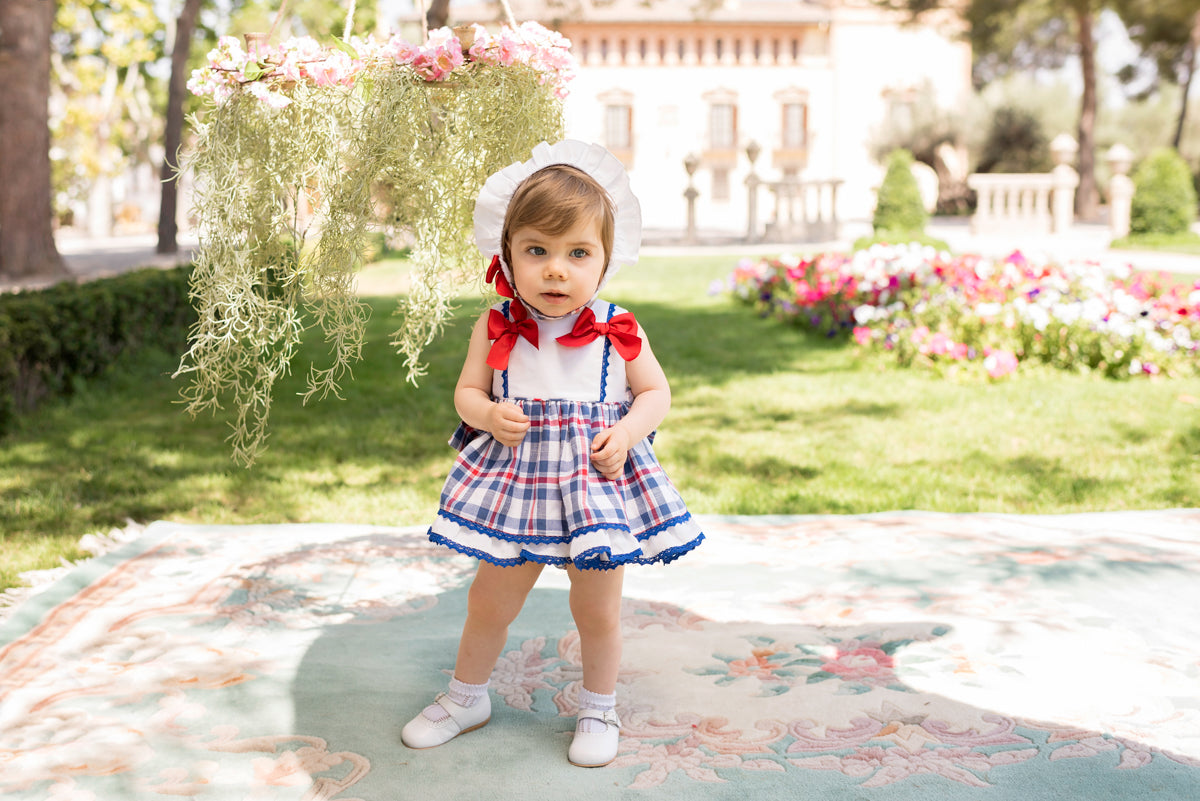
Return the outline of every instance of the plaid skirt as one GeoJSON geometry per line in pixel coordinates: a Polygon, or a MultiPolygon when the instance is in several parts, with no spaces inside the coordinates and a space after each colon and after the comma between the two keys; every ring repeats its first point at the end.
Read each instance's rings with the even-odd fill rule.
{"type": "Polygon", "coordinates": [[[704,535],[654,456],[650,439],[642,440],[629,451],[623,475],[614,480],[605,479],[590,462],[592,437],[619,421],[629,409],[629,403],[522,400],[518,402],[532,423],[523,441],[513,449],[502,445],[487,433],[461,426],[450,443],[461,450],[442,492],[439,513],[428,534],[433,542],[503,567],[532,562],[589,569],[611,569],[624,564],[668,563],[699,545],[704,535]]]}

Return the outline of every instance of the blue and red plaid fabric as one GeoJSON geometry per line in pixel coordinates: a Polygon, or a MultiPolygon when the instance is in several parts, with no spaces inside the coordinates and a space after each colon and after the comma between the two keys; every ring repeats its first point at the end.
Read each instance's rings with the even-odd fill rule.
{"type": "Polygon", "coordinates": [[[704,535],[656,459],[648,438],[630,450],[622,478],[606,480],[590,462],[590,442],[597,433],[617,422],[628,411],[629,403],[558,400],[519,400],[532,425],[517,448],[504,447],[488,434],[461,426],[451,443],[461,450],[443,489],[439,514],[429,533],[431,540],[500,566],[537,562],[558,565],[570,563],[581,569],[606,569],[629,563],[668,562],[698,546],[704,535]]]}

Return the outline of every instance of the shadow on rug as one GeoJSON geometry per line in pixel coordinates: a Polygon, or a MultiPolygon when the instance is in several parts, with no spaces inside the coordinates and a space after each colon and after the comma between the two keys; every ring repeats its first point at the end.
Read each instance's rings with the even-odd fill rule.
{"type": "Polygon", "coordinates": [[[887,514],[853,517],[705,518],[707,544],[671,566],[627,570],[624,656],[617,700],[624,726],[619,757],[610,767],[584,771],[566,763],[581,675],[578,639],[567,608],[565,575],[548,568],[515,625],[492,681],[494,717],[488,726],[437,749],[411,752],[399,743],[399,727],[445,686],[463,617],[473,562],[427,544],[420,530],[331,525],[224,527],[154,523],[137,542],[86,564],[20,606],[0,632],[0,794],[7,799],[137,799],[167,796],[221,799],[364,799],[520,797],[547,801],[593,791],[620,798],[791,799],[1192,799],[1200,797],[1200,572],[1200,511],[1058,516],[887,514]]]}

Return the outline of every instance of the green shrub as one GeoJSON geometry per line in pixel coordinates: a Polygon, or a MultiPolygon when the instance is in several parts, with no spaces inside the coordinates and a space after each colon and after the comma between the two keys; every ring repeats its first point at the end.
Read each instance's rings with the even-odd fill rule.
{"type": "Polygon", "coordinates": [[[851,250],[855,251],[867,249],[876,244],[897,245],[915,243],[925,246],[931,246],[940,251],[950,251],[950,245],[945,241],[920,232],[903,231],[877,230],[871,235],[858,238],[853,242],[851,250]]]}
{"type": "Polygon", "coordinates": [[[927,219],[927,215],[916,179],[912,172],[913,157],[907,150],[897,149],[889,155],[886,175],[878,191],[877,203],[873,220],[873,226],[876,232],[885,231],[922,233],[927,219]]]}
{"type": "Polygon", "coordinates": [[[1130,235],[1187,233],[1196,216],[1197,196],[1187,164],[1173,148],[1160,148],[1151,153],[1136,170],[1133,178],[1135,187],[1131,210],[1130,235]]]}
{"type": "Polygon", "coordinates": [[[187,341],[188,331],[197,317],[189,302],[189,266],[169,270],[147,269],[82,284],[64,282],[47,289],[0,296],[0,435],[7,431],[16,415],[30,410],[46,399],[70,394],[85,381],[102,373],[121,355],[150,345],[182,353],[187,341]]]}
{"type": "Polygon", "coordinates": [[[995,110],[978,159],[977,172],[992,173],[1048,173],[1053,167],[1050,143],[1039,117],[1029,110],[1012,106],[1003,106],[995,110]]]}

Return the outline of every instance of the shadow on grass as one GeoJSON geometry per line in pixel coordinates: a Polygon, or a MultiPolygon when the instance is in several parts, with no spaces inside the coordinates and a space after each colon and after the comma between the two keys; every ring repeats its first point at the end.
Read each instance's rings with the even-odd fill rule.
{"type": "Polygon", "coordinates": [[[646,330],[656,355],[671,379],[673,387],[685,389],[697,386],[721,386],[740,376],[785,372],[797,374],[842,372],[854,369],[843,357],[847,342],[846,338],[826,338],[777,321],[758,317],[747,307],[724,304],[698,308],[677,308],[651,303],[637,303],[635,310],[638,320],[646,330]]]}
{"type": "MultiPolygon", "coordinates": [[[[327,363],[319,332],[313,332],[293,364],[293,374],[279,383],[274,394],[268,449],[250,470],[236,465],[229,456],[227,415],[188,417],[178,402],[183,381],[169,377],[178,363],[176,354],[146,353],[126,361],[72,397],[20,420],[0,452],[0,526],[6,532],[36,535],[72,531],[78,534],[152,519],[275,522],[306,520],[313,496],[331,498],[352,482],[359,493],[406,488],[434,504],[453,455],[446,442],[458,421],[451,397],[465,353],[475,305],[467,300],[453,325],[425,353],[429,371],[416,388],[405,381],[403,364],[388,342],[397,325],[395,298],[374,298],[362,362],[355,367],[355,379],[343,386],[343,399],[317,401],[304,408],[299,399],[308,365],[327,363]]],[[[794,329],[754,318],[746,309],[720,306],[675,309],[647,303],[637,310],[675,384],[717,386],[739,375],[805,370],[804,354],[836,347],[794,329]]]]}

